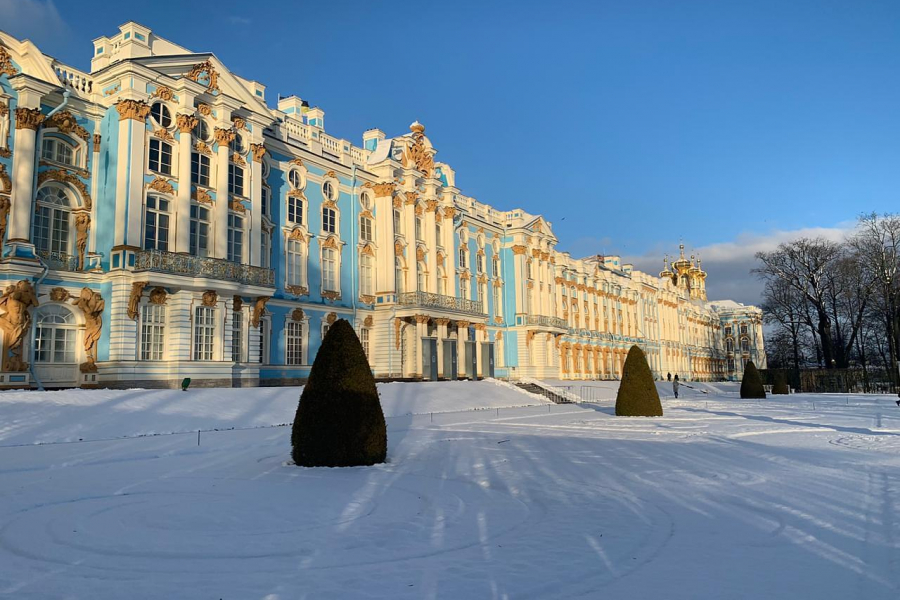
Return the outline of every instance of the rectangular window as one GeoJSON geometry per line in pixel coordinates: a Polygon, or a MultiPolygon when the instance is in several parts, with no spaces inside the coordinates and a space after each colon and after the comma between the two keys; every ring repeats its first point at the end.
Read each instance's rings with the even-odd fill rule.
{"type": "Polygon", "coordinates": [[[501,292],[501,288],[496,285],[493,289],[493,312],[494,316],[502,316],[501,292]]]}
{"type": "Polygon", "coordinates": [[[242,312],[232,312],[232,362],[243,362],[243,316],[242,312]]]}
{"type": "Polygon", "coordinates": [[[163,361],[163,352],[165,340],[165,331],[166,309],[165,305],[157,304],[147,304],[142,307],[141,316],[141,360],[148,361],[163,361]]]}
{"type": "Polygon", "coordinates": [[[436,245],[440,246],[444,245],[442,243],[442,226],[440,222],[436,223],[436,245]]]}
{"type": "Polygon", "coordinates": [[[476,288],[477,294],[477,300],[482,306],[482,311],[485,312],[487,308],[483,301],[485,301],[484,286],[479,283],[476,288]]]}
{"type": "Polygon", "coordinates": [[[270,325],[268,319],[260,319],[259,355],[258,360],[260,364],[269,364],[270,360],[269,338],[270,334],[270,325]]]}
{"type": "Polygon", "coordinates": [[[499,259],[495,257],[492,260],[492,275],[495,279],[499,277],[499,259]]]}
{"type": "Polygon", "coordinates": [[[270,216],[270,197],[271,193],[270,189],[266,186],[261,186],[261,209],[262,215],[266,216],[270,216]]]}
{"type": "Polygon", "coordinates": [[[214,307],[199,306],[195,308],[194,319],[194,338],[193,359],[197,361],[209,361],[213,360],[213,356],[215,333],[215,311],[214,307]]]}
{"type": "Polygon", "coordinates": [[[370,328],[362,328],[360,331],[360,341],[367,359],[371,362],[370,359],[370,328]]]}
{"type": "Polygon", "coordinates": [[[484,273],[484,262],[485,258],[483,254],[478,254],[476,260],[476,269],[478,274],[484,273]]]}
{"type": "Polygon", "coordinates": [[[291,196],[287,197],[287,218],[289,222],[299,225],[303,225],[303,211],[304,203],[302,198],[291,196]]]}
{"type": "Polygon", "coordinates": [[[360,259],[360,293],[363,295],[374,295],[374,268],[372,256],[363,254],[360,259]]]}
{"type": "Polygon", "coordinates": [[[244,196],[244,172],[243,168],[230,162],[228,169],[228,189],[230,194],[240,196],[244,196]]]}
{"type": "Polygon", "coordinates": [[[149,153],[149,169],[158,172],[162,174],[171,175],[172,171],[172,145],[157,139],[153,138],[150,140],[149,153]]]}
{"type": "Polygon", "coordinates": [[[288,239],[286,245],[286,250],[287,284],[294,286],[305,286],[306,282],[305,269],[306,269],[305,246],[302,241],[294,239],[288,239]]]}
{"type": "Polygon", "coordinates": [[[243,258],[243,218],[234,214],[228,214],[228,221],[227,258],[228,261],[241,263],[243,258]]]}
{"type": "Polygon", "coordinates": [[[164,198],[153,196],[148,196],[146,202],[145,223],[144,250],[155,250],[168,251],[169,216],[170,201],[164,198]]]}
{"type": "Polygon", "coordinates": [[[402,226],[401,228],[402,220],[401,213],[402,212],[395,210],[393,214],[394,233],[398,235],[402,233],[402,226]]]}
{"type": "Polygon", "coordinates": [[[398,294],[405,292],[405,274],[401,264],[399,258],[395,260],[395,282],[396,290],[398,294]]]}
{"type": "Polygon", "coordinates": [[[338,289],[337,284],[337,272],[336,251],[330,247],[322,250],[322,264],[323,290],[328,291],[335,291],[338,289]]]}
{"type": "Polygon", "coordinates": [[[462,270],[466,268],[466,252],[464,248],[460,248],[459,253],[459,266],[462,270]]]}
{"type": "Polygon", "coordinates": [[[288,321],[286,325],[286,365],[303,365],[303,335],[302,322],[288,321]]]}
{"type": "Polygon", "coordinates": [[[421,217],[416,217],[415,222],[415,231],[417,240],[422,241],[423,239],[423,222],[421,217]]]}
{"type": "Polygon", "coordinates": [[[372,220],[367,217],[360,217],[360,234],[361,240],[367,242],[371,242],[373,239],[372,220]]]}
{"type": "Polygon", "coordinates": [[[260,242],[260,266],[264,268],[271,268],[271,233],[264,229],[261,231],[260,242]]]}
{"type": "Polygon", "coordinates": [[[190,252],[193,256],[204,257],[208,256],[209,211],[209,209],[205,207],[197,205],[192,205],[190,209],[190,252]]]}
{"type": "Polygon", "coordinates": [[[191,182],[194,184],[208,187],[210,184],[210,158],[204,154],[197,152],[193,152],[191,164],[191,182]]]}
{"type": "Polygon", "coordinates": [[[323,231],[329,233],[335,233],[336,229],[336,211],[327,207],[323,209],[322,218],[323,216],[322,227],[323,231]]]}

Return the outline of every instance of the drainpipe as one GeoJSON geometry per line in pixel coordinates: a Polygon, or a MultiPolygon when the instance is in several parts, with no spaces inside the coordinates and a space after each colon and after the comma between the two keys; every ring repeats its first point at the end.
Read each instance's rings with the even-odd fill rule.
{"type": "MultiPolygon", "coordinates": [[[[44,388],[35,371],[34,367],[36,347],[36,321],[32,317],[31,330],[31,347],[29,363],[29,371],[32,378],[37,385],[38,391],[43,391],[44,388]]],[[[35,295],[37,295],[39,287],[46,277],[49,271],[49,266],[39,255],[35,254],[43,270],[41,274],[36,280],[34,284],[35,295]]],[[[52,117],[67,105],[72,91],[66,88],[63,92],[63,100],[59,105],[48,113],[46,118],[52,117]]]]}
{"type": "Polygon", "coordinates": [[[356,174],[357,166],[354,162],[352,166],[351,199],[351,241],[353,250],[351,253],[351,297],[353,313],[353,320],[355,325],[357,317],[357,297],[356,280],[358,275],[355,264],[357,257],[359,244],[355,233],[357,217],[356,213],[357,195],[356,191],[357,183],[357,178],[356,174]]]}

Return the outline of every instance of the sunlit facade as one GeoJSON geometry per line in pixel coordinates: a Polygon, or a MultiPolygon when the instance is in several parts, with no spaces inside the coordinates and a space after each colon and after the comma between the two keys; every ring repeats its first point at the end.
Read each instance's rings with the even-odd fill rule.
{"type": "Polygon", "coordinates": [[[355,326],[376,377],[442,379],[493,376],[577,379],[617,378],[629,346],[641,344],[657,377],[677,373],[685,379],[738,378],[747,359],[765,364],[760,309],[729,302],[708,302],[700,263],[682,255],[657,276],[636,271],[614,255],[576,259],[559,250],[550,222],[519,210],[500,210],[462,194],[451,166],[439,161],[424,126],[415,121],[404,134],[392,138],[376,128],[365,132],[359,145],[326,134],[323,111],[292,95],[269,107],[264,84],[235,75],[212,54],[195,54],[130,21],[113,36],[96,39],[90,73],[80,72],[42,54],[33,44],[0,33],[0,220],[4,243],[0,274],[6,288],[0,306],[4,353],[0,387],[176,386],[187,376],[197,385],[246,386],[303,382],[328,327],[339,317],[355,326]]]}

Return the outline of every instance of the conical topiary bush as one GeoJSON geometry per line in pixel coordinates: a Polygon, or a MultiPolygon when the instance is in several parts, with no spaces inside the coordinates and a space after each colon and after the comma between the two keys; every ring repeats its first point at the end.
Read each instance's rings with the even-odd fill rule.
{"type": "Polygon", "coordinates": [[[374,379],[363,349],[351,325],[341,318],[330,327],[314,361],[308,381],[301,395],[292,430],[292,456],[295,463],[302,466],[349,466],[370,465],[385,462],[387,446],[386,425],[374,379]]]}
{"type": "Polygon", "coordinates": [[[663,412],[655,382],[643,351],[635,344],[629,351],[623,369],[623,374],[616,399],[616,416],[662,416],[663,412]]]}
{"type": "Polygon", "coordinates": [[[748,361],[745,367],[740,390],[740,397],[743,399],[765,399],[766,395],[761,377],[757,369],[752,361],[748,361]]]}
{"type": "Polygon", "coordinates": [[[772,391],[772,395],[785,395],[789,394],[789,390],[785,374],[781,371],[776,371],[772,391]]]}

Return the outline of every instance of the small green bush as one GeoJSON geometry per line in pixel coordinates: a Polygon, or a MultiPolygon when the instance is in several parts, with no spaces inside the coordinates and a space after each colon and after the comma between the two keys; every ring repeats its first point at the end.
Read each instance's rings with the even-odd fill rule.
{"type": "Polygon", "coordinates": [[[779,371],[775,373],[774,382],[772,390],[772,395],[785,395],[789,394],[789,390],[785,374],[779,371]]]}
{"type": "Polygon", "coordinates": [[[766,395],[762,379],[756,367],[752,361],[748,361],[745,367],[740,390],[740,397],[743,399],[765,399],[766,395]]]}
{"type": "Polygon", "coordinates": [[[292,456],[295,463],[302,466],[327,466],[332,467],[370,465],[385,462],[387,447],[386,424],[372,373],[363,349],[353,328],[346,320],[340,319],[330,327],[314,361],[308,381],[301,395],[292,430],[292,456]]]}
{"type": "Polygon", "coordinates": [[[657,389],[650,369],[643,351],[637,345],[633,345],[629,351],[623,369],[623,374],[616,399],[616,416],[662,416],[663,412],[657,389]]]}

